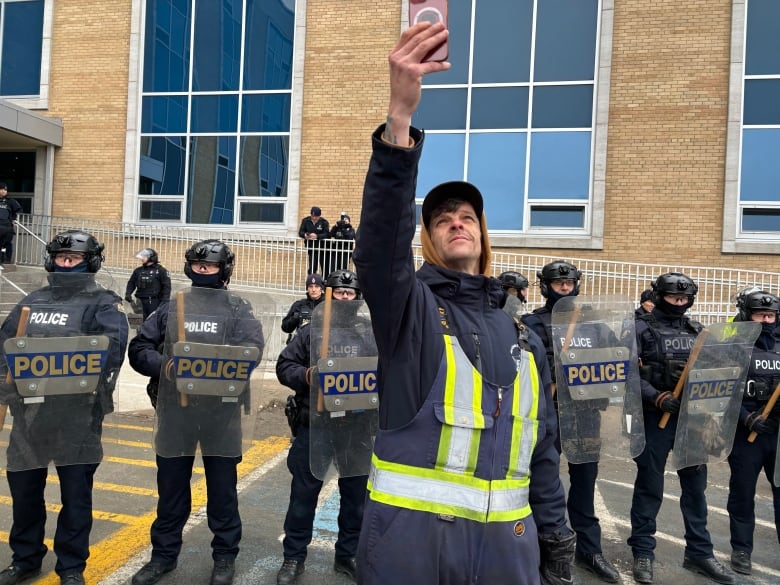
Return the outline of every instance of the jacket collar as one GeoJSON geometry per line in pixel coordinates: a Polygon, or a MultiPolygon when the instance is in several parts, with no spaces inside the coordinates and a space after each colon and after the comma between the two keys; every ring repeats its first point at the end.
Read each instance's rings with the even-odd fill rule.
{"type": "Polygon", "coordinates": [[[436,296],[446,300],[452,300],[464,304],[478,304],[483,305],[486,299],[493,306],[498,307],[502,306],[506,295],[497,279],[481,275],[471,275],[430,264],[425,262],[417,273],[418,278],[427,285],[436,296]]]}

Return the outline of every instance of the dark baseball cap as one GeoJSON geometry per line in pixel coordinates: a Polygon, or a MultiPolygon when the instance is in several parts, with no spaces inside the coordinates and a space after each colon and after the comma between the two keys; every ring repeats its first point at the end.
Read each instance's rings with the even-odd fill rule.
{"type": "Polygon", "coordinates": [[[452,181],[440,184],[433,188],[426,196],[423,202],[422,209],[422,217],[424,225],[428,230],[432,212],[440,205],[449,199],[461,200],[470,203],[474,209],[478,219],[481,219],[483,212],[483,199],[481,193],[473,184],[463,181],[452,181]]]}
{"type": "Polygon", "coordinates": [[[7,189],[7,184],[4,182],[0,182],[0,189],[7,189]]]}
{"type": "Polygon", "coordinates": [[[655,302],[654,295],[653,291],[649,289],[642,291],[640,298],[640,303],[643,303],[647,301],[655,302]]]}
{"type": "Polygon", "coordinates": [[[311,209],[311,215],[314,216],[321,216],[321,211],[320,207],[317,206],[313,206],[311,209]]]}

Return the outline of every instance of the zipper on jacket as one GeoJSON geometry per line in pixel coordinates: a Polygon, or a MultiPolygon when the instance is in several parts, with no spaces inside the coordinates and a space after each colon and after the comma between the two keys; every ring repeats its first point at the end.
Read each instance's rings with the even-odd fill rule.
{"type": "Polygon", "coordinates": [[[497,406],[495,411],[493,414],[494,419],[497,419],[500,414],[502,401],[503,390],[501,386],[500,385],[497,389],[497,406]]]}
{"type": "Polygon", "coordinates": [[[475,348],[475,358],[476,362],[475,366],[478,372],[482,373],[481,364],[480,342],[479,337],[477,333],[471,333],[474,340],[475,348]]]}

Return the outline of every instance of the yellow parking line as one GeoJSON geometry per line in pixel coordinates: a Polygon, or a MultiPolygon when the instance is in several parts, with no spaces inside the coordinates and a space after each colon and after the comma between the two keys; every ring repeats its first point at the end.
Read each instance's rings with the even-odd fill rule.
{"type": "MultiPolygon", "coordinates": [[[[156,506],[144,515],[132,517],[126,525],[113,532],[111,536],[91,546],[91,554],[84,577],[87,583],[98,583],[119,569],[130,559],[149,545],[149,528],[156,516],[156,506]]],[[[249,473],[287,448],[290,443],[289,437],[271,437],[262,441],[255,441],[252,446],[244,455],[242,462],[238,467],[239,478],[249,473]]],[[[205,478],[202,478],[192,485],[192,509],[200,509],[207,503],[205,478]]],[[[59,585],[59,577],[52,571],[35,582],[44,585],[59,585]]]]}
{"type": "MultiPolygon", "coordinates": [[[[135,516],[97,510],[93,510],[93,518],[97,520],[104,520],[125,525],[130,524],[134,522],[135,516]]],[[[47,503],[45,507],[47,511],[53,514],[58,514],[62,507],[61,504],[55,504],[47,503]]],[[[7,505],[10,507],[12,504],[12,498],[8,496],[4,496],[0,495],[0,505],[7,505]]]]}

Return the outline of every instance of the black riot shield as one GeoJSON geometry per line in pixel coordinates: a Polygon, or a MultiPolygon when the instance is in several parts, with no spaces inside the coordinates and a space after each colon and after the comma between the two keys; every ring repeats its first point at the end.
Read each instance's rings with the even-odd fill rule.
{"type": "Polygon", "coordinates": [[[128,326],[120,299],[95,282],[94,274],[40,274],[34,276],[17,271],[13,275],[25,278],[11,288],[16,292],[30,290],[10,312],[1,328],[2,354],[0,373],[0,393],[13,419],[5,465],[10,472],[49,467],[50,462],[56,465],[93,464],[102,461],[103,418],[113,409],[112,393],[127,344],[128,326]]]}
{"type": "Polygon", "coordinates": [[[556,378],[561,448],[570,463],[583,463],[597,461],[607,454],[613,458],[626,459],[636,457],[644,450],[645,441],[632,303],[626,297],[612,296],[589,297],[579,296],[562,298],[554,306],[552,316],[552,333],[556,362],[556,378]]]}
{"type": "Polygon", "coordinates": [[[377,351],[368,311],[363,301],[344,301],[327,299],[314,310],[311,323],[311,362],[317,369],[317,376],[312,376],[310,391],[310,463],[312,475],[323,480],[332,468],[341,477],[368,475],[374,437],[376,432],[379,400],[376,385],[377,351]]]}
{"type": "Polygon", "coordinates": [[[678,417],[673,454],[673,466],[678,470],[683,468],[722,461],[728,456],[732,447],[751,356],[755,342],[761,330],[760,323],[749,321],[716,323],[709,326],[700,333],[686,367],[687,373],[680,398],[681,406],[678,417]]]}
{"type": "Polygon", "coordinates": [[[194,455],[199,448],[202,455],[232,457],[240,456],[253,440],[257,409],[253,403],[251,384],[253,372],[261,359],[264,346],[262,323],[256,318],[248,293],[192,287],[175,293],[170,301],[157,401],[154,444],[157,454],[163,457],[194,455]]]}

